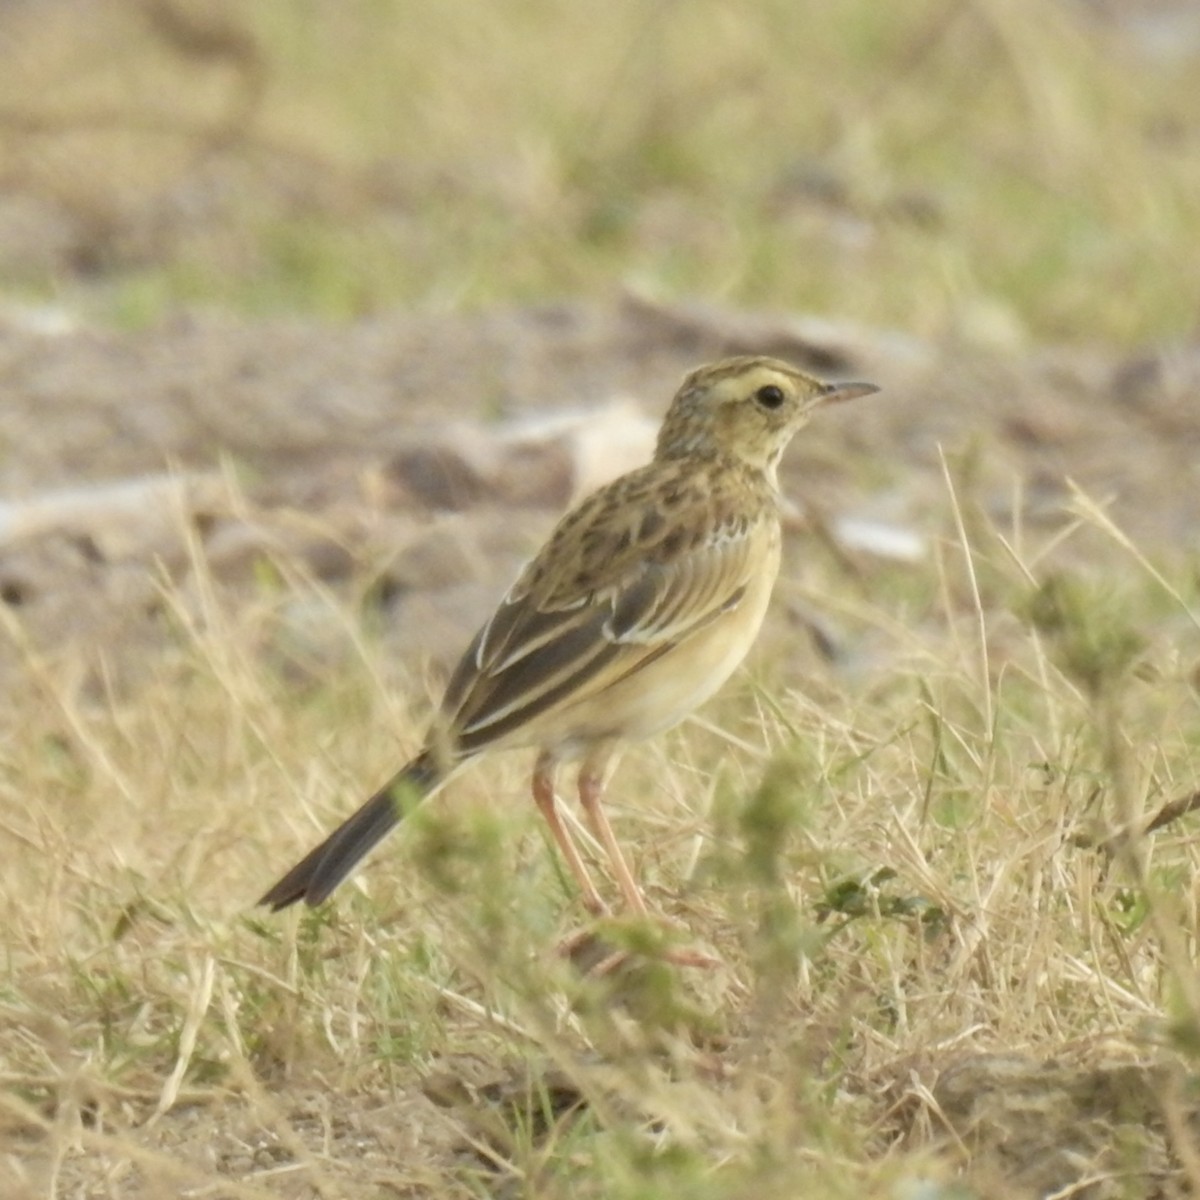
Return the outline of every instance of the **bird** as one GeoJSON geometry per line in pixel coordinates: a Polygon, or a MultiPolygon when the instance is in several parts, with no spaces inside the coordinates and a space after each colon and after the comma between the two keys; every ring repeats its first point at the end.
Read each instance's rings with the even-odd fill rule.
{"type": "Polygon", "coordinates": [[[449,680],[422,750],[264,894],[258,903],[276,912],[300,901],[320,905],[400,819],[470,761],[500,749],[534,748],[531,795],[591,914],[610,913],[560,812],[555,778],[560,764],[578,762],[576,788],[586,825],[602,848],[627,910],[644,917],[649,908],[602,806],[607,770],[617,749],[672,727],[714,694],[741,663],[759,632],[780,566],[781,530],[778,464],[788,443],[818,409],[880,391],[870,382],[824,383],[776,357],[736,356],[699,367],[685,376],[662,421],[651,462],[601,487],[568,510],[471,641],[449,680]]]}

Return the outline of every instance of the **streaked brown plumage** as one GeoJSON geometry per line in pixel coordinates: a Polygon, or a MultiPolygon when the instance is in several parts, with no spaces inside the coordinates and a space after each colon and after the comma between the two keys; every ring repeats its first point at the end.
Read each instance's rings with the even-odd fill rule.
{"type": "Polygon", "coordinates": [[[606,852],[627,905],[642,913],[646,906],[600,804],[606,764],[619,743],[644,738],[676,723],[715,692],[743,659],[759,630],[779,566],[780,532],[776,467],[786,445],[816,407],[878,391],[870,384],[825,385],[777,359],[741,356],[701,368],[686,376],[665,417],[653,461],[593,493],[565,516],[471,643],[447,686],[439,716],[422,752],[267,892],[259,902],[277,910],[298,901],[319,904],[414,803],[428,795],[465,761],[492,749],[532,746],[540,750],[533,774],[533,795],[592,912],[606,909],[558,812],[553,775],[558,762],[580,759],[578,789],[585,818],[606,852]]]}

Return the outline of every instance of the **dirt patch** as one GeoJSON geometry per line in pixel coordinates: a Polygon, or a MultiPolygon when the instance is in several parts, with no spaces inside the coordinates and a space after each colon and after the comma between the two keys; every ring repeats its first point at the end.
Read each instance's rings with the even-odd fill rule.
{"type": "MultiPolygon", "coordinates": [[[[847,514],[919,540],[939,530],[946,490],[943,455],[989,521],[1052,533],[1067,523],[1072,481],[1093,496],[1138,543],[1158,553],[1192,549],[1200,513],[1200,491],[1187,485],[1200,435],[1200,356],[1184,350],[1111,361],[1098,352],[1044,353],[1019,363],[826,323],[629,301],[609,309],[572,305],[435,318],[394,315],[338,328],[297,321],[250,325],[217,318],[192,318],[136,335],[84,330],[51,337],[10,327],[0,332],[0,436],[7,451],[0,469],[0,602],[42,649],[104,654],[117,678],[162,632],[162,584],[190,585],[200,569],[231,585],[252,585],[260,561],[343,587],[369,589],[386,604],[424,606],[431,591],[458,618],[475,620],[565,502],[647,455],[654,422],[685,369],[728,353],[775,353],[830,377],[870,377],[885,389],[877,402],[832,416],[806,433],[785,464],[787,493],[813,519],[847,514]],[[427,562],[430,536],[448,555],[437,565],[427,562]]],[[[397,647],[436,659],[457,652],[433,634],[426,643],[397,647]]],[[[392,626],[427,629],[427,622],[392,613],[392,626]]]]}

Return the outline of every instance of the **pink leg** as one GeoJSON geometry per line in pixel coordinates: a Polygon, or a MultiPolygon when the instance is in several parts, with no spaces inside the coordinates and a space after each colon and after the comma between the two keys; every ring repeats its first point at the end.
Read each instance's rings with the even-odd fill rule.
{"type": "Polygon", "coordinates": [[[581,767],[578,778],[578,788],[582,808],[589,827],[602,845],[609,859],[617,882],[628,906],[638,915],[645,916],[648,911],[644,897],[624,857],[602,807],[603,774],[609,755],[608,749],[603,749],[588,756],[581,767]]]}
{"type": "Polygon", "coordinates": [[[535,765],[532,783],[533,797],[543,818],[546,822],[557,846],[581,890],[585,907],[593,914],[599,916],[607,913],[607,908],[587,871],[578,849],[558,816],[554,776],[554,758],[544,751],[539,756],[535,765]]]}

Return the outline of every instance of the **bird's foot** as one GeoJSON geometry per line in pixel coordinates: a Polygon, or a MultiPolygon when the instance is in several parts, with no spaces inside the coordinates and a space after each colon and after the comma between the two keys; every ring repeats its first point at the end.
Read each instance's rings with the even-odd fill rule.
{"type": "Polygon", "coordinates": [[[681,929],[676,923],[654,918],[640,918],[635,921],[601,919],[561,940],[557,948],[558,955],[568,960],[584,977],[599,978],[608,976],[638,961],[658,961],[681,967],[712,969],[722,965],[722,960],[694,947],[683,947],[671,944],[673,936],[681,929]]]}

